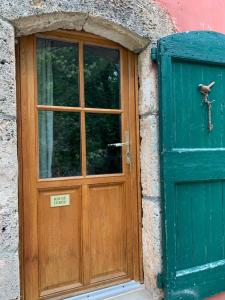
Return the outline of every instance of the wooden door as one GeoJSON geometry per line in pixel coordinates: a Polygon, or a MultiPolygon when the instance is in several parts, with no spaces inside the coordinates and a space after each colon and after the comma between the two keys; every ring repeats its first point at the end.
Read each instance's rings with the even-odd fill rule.
{"type": "Polygon", "coordinates": [[[224,52],[225,46],[225,35],[213,32],[190,32],[173,35],[160,40],[158,46],[160,84],[161,154],[161,164],[164,232],[163,236],[164,250],[164,268],[162,277],[167,299],[203,299],[208,296],[225,290],[225,200],[224,196],[225,178],[225,60],[224,52]],[[209,86],[208,88],[201,85],[209,86]]]}
{"type": "Polygon", "coordinates": [[[20,80],[19,90],[20,96],[21,173],[22,179],[21,199],[22,233],[22,248],[24,299],[61,299],[70,295],[134,279],[140,280],[140,258],[138,163],[138,149],[136,93],[136,56],[113,42],[92,35],[70,32],[58,31],[21,38],[19,56],[20,64],[18,73],[20,80]]]}

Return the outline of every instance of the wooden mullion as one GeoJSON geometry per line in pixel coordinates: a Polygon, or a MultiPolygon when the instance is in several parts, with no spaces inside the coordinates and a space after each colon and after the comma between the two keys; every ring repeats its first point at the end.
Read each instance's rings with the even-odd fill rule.
{"type": "Polygon", "coordinates": [[[83,44],[82,40],[79,44],[79,77],[80,97],[81,117],[81,143],[82,163],[82,176],[86,177],[86,134],[85,117],[85,113],[84,109],[85,105],[84,90],[84,59],[83,48],[83,44]]]}
{"type": "Polygon", "coordinates": [[[119,109],[109,109],[93,108],[84,108],[85,113],[86,112],[93,113],[98,113],[113,114],[122,114],[123,112],[123,110],[119,109]]]}
{"type": "Polygon", "coordinates": [[[79,107],[73,107],[61,106],[57,106],[43,105],[39,105],[37,106],[38,110],[42,110],[55,111],[62,111],[77,112],[81,112],[82,109],[79,107]]]}
{"type": "Polygon", "coordinates": [[[82,156],[82,176],[86,177],[86,134],[85,117],[85,113],[83,110],[81,113],[81,140],[82,156]]]}
{"type": "Polygon", "coordinates": [[[79,44],[79,78],[80,94],[80,105],[83,109],[85,107],[84,92],[84,60],[83,47],[83,43],[82,40],[79,44]]]}
{"type": "Polygon", "coordinates": [[[124,112],[122,109],[114,109],[96,108],[88,108],[76,107],[60,106],[42,105],[37,105],[37,108],[40,110],[57,111],[65,111],[78,112],[85,111],[83,112],[96,113],[114,114],[120,114],[124,112]]]}
{"type": "Polygon", "coordinates": [[[89,285],[90,283],[90,232],[90,207],[88,199],[88,191],[89,189],[87,184],[83,184],[82,187],[82,233],[83,237],[82,242],[82,260],[83,276],[82,281],[83,279],[83,285],[89,285]]]}

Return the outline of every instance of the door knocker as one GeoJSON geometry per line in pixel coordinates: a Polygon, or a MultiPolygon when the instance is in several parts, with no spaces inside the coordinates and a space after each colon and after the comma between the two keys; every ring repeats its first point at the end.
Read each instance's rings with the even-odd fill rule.
{"type": "Polygon", "coordinates": [[[207,104],[208,110],[208,130],[211,132],[213,130],[212,117],[212,103],[216,100],[210,100],[209,98],[209,94],[211,90],[211,89],[215,83],[214,81],[207,85],[200,84],[198,85],[200,92],[201,93],[202,93],[204,97],[204,103],[207,104]]]}

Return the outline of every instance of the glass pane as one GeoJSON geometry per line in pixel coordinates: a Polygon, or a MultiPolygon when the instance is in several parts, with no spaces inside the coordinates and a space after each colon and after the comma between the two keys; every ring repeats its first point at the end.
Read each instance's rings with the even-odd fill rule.
{"type": "Polygon", "coordinates": [[[41,105],[70,106],[79,106],[79,72],[78,45],[74,43],[38,38],[37,41],[37,68],[38,90],[38,103],[41,105]]]}
{"type": "Polygon", "coordinates": [[[81,149],[80,140],[80,113],[68,112],[39,111],[39,160],[40,178],[60,177],[81,175],[81,154],[80,147],[81,149]]]}
{"type": "Polygon", "coordinates": [[[118,49],[112,49],[100,47],[92,46],[84,46],[84,63],[85,103],[85,107],[102,108],[120,108],[120,54],[118,49]]]}
{"type": "Polygon", "coordinates": [[[88,175],[101,174],[118,173],[122,172],[122,151],[121,147],[115,147],[109,146],[109,144],[121,142],[121,115],[102,114],[98,114],[86,113],[86,138],[87,172],[88,175]]]}

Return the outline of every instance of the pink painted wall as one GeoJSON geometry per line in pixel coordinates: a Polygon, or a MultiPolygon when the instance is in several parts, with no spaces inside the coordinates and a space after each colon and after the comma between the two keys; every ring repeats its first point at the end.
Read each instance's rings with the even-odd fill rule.
{"type": "Polygon", "coordinates": [[[178,31],[199,30],[211,30],[220,32],[225,33],[225,0],[156,0],[171,16],[178,31]]]}

